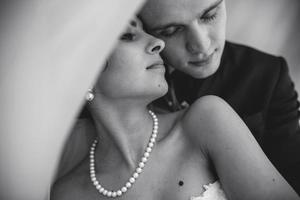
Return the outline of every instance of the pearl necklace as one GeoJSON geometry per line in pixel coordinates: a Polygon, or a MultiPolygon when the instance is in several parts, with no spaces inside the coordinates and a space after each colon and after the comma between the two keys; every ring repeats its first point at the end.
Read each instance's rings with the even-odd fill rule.
{"type": "Polygon", "coordinates": [[[107,197],[111,197],[113,198],[121,196],[127,192],[130,189],[137,179],[142,172],[145,165],[149,157],[156,140],[158,132],[158,120],[156,115],[150,110],[149,109],[149,113],[152,118],[153,122],[153,127],[151,136],[149,141],[142,158],[141,159],[138,165],[133,174],[129,179],[124,186],[119,189],[115,191],[108,190],[103,187],[98,181],[96,177],[95,166],[95,149],[98,142],[96,139],[94,141],[90,149],[90,177],[93,184],[100,194],[101,194],[107,197]]]}

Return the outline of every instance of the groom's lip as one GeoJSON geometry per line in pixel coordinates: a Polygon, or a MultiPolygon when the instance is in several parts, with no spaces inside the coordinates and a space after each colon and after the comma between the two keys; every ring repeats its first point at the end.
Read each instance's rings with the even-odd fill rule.
{"type": "Polygon", "coordinates": [[[187,62],[191,65],[199,67],[204,66],[210,63],[212,60],[214,53],[214,52],[212,53],[208,56],[204,58],[196,60],[191,61],[187,62]]]}

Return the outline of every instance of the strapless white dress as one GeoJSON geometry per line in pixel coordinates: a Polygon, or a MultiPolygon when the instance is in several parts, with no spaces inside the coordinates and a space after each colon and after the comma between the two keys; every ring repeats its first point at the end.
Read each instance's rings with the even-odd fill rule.
{"type": "Polygon", "coordinates": [[[192,200],[228,200],[221,186],[219,181],[216,181],[216,182],[208,184],[209,185],[204,185],[203,187],[205,191],[199,196],[195,197],[193,196],[189,199],[192,200]]]}

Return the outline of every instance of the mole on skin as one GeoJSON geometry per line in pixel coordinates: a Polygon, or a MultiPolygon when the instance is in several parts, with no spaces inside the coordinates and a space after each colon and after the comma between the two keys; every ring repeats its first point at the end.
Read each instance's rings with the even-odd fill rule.
{"type": "Polygon", "coordinates": [[[184,183],[181,179],[178,184],[180,185],[178,186],[183,186],[184,184],[184,183]]]}

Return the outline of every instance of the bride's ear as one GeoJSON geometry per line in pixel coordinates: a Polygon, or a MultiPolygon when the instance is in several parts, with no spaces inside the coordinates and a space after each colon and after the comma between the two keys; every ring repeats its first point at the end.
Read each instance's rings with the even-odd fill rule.
{"type": "Polygon", "coordinates": [[[107,59],[103,65],[104,65],[102,68],[101,73],[105,72],[109,66],[109,60],[107,59]]]}
{"type": "Polygon", "coordinates": [[[106,60],[105,65],[103,71],[104,71],[108,68],[109,64],[109,60],[106,60]]]}

